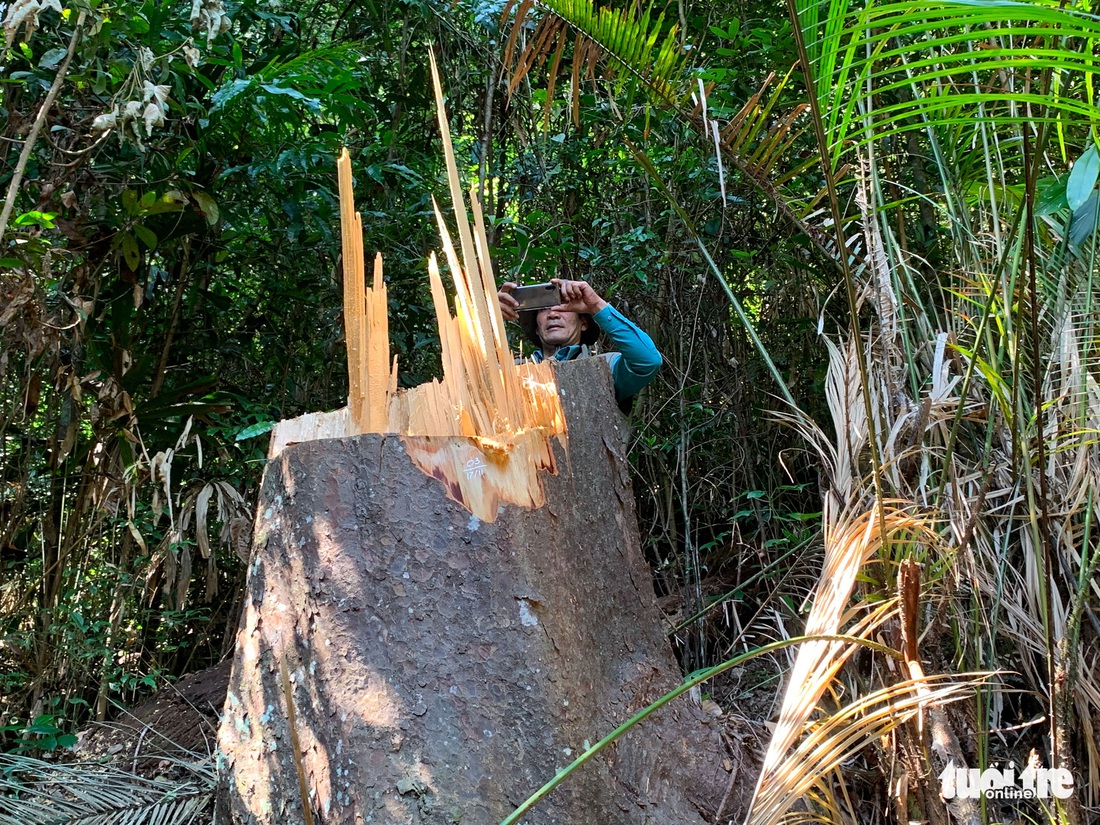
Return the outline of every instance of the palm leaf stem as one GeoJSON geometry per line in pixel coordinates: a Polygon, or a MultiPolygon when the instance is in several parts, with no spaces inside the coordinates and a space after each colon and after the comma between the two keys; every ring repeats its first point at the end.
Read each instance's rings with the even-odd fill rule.
{"type": "Polygon", "coordinates": [[[868,445],[871,452],[873,485],[884,548],[888,556],[889,538],[887,534],[881,473],[882,461],[871,396],[868,371],[862,333],[859,327],[859,310],[854,280],[843,232],[844,227],[834,180],[834,168],[827,162],[830,155],[815,79],[800,21],[799,10],[795,0],[787,0],[787,7],[807,89],[812,121],[821,157],[838,252],[836,258],[842,272],[851,321],[853,343],[856,349],[861,385],[861,392],[868,430],[868,445]]]}
{"type": "MultiPolygon", "coordinates": [[[[982,310],[975,336],[975,345],[967,360],[967,367],[960,385],[959,396],[962,402],[968,396],[980,359],[980,354],[995,303],[1001,294],[993,283],[988,289],[988,296],[982,310]]],[[[958,440],[966,404],[960,403],[956,408],[945,449],[944,467],[950,467],[958,440]]],[[[944,500],[949,477],[946,472],[942,475],[933,501],[939,502],[944,500]]],[[[993,271],[1002,272],[1014,247],[1010,246],[1003,251],[1002,257],[993,271]]],[[[1023,212],[1018,212],[1014,220],[1014,225],[1011,234],[1015,234],[1023,216],[1023,212]]]]}
{"type": "MultiPolygon", "coordinates": [[[[1048,688],[1050,706],[1052,747],[1058,740],[1057,731],[1061,718],[1056,705],[1056,670],[1053,604],[1050,590],[1053,573],[1053,538],[1050,525],[1049,496],[1046,460],[1045,427],[1045,408],[1043,396],[1043,363],[1040,356],[1039,331],[1040,310],[1036,261],[1035,220],[1034,208],[1037,178],[1042,161],[1048,125],[1041,123],[1038,127],[1034,149],[1028,138],[1028,129],[1023,129],[1023,145],[1025,177],[1025,255],[1031,313],[1030,338],[1032,361],[1033,397],[1036,419],[1036,441],[1040,506],[1039,525],[1043,564],[1040,580],[1040,593],[1044,609],[1044,629],[1047,652],[1048,688]]],[[[1040,88],[1044,95],[1049,94],[1052,70],[1046,67],[1041,74],[1040,88]]],[[[1027,478],[1031,485],[1031,473],[1027,478]]]]}

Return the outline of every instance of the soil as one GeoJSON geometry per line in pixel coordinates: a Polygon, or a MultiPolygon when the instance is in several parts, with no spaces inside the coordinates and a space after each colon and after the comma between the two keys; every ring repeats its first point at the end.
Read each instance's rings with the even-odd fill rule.
{"type": "Polygon", "coordinates": [[[147,701],[124,713],[112,722],[94,724],[80,733],[74,756],[76,760],[87,761],[108,757],[113,761],[130,763],[135,773],[147,776],[161,775],[172,760],[204,760],[212,758],[216,744],[216,731],[221,710],[225,700],[232,661],[227,660],[211,668],[186,676],[176,683],[163,688],[147,701]]]}

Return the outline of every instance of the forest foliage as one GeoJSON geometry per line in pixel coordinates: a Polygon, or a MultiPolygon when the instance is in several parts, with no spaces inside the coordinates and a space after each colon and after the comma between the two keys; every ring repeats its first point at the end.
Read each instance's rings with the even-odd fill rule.
{"type": "MultiPolygon", "coordinates": [[[[342,341],[335,156],[346,145],[354,158],[366,248],[385,254],[392,341],[406,384],[421,384],[440,370],[425,263],[435,245],[430,196],[445,186],[426,69],[430,45],[444,68],[455,139],[468,177],[480,184],[499,278],[583,277],[653,334],[666,359],[659,381],[634,405],[632,457],[640,523],[657,590],[688,672],[800,632],[857,632],[936,675],[996,673],[943,691],[967,705],[944,721],[976,730],[975,764],[1028,756],[1074,767],[1080,787],[1100,788],[1096,498],[1099,475],[1094,292],[1098,161],[1093,74],[1100,21],[1088,9],[1042,2],[690,2],[650,9],[579,2],[332,2],[16,0],[5,8],[0,183],[7,194],[0,231],[0,709],[4,747],[51,752],[85,722],[132,703],[165,681],[214,663],[231,649],[266,434],[275,420],[342,405],[348,392],[342,341]],[[894,601],[908,564],[919,568],[917,601],[894,601]]],[[[802,727],[858,716],[871,773],[901,761],[915,792],[895,810],[902,821],[931,804],[908,723],[921,684],[874,655],[823,643],[796,664],[806,689],[786,693],[782,728],[766,764],[760,811],[783,785],[802,727]],[[855,713],[844,701],[869,696],[898,714],[855,713]]],[[[850,799],[885,800],[876,787],[833,773],[844,754],[819,755],[815,810],[834,820],[861,821],[850,799]]],[[[714,694],[730,708],[739,702],[736,684],[714,694]]]]}

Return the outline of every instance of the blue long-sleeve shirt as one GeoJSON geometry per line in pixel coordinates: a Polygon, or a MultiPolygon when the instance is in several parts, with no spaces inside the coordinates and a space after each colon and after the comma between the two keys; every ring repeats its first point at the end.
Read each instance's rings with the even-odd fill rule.
{"type": "MultiPolygon", "coordinates": [[[[656,375],[662,363],[662,357],[651,338],[636,325],[609,304],[592,317],[602,332],[610,339],[612,351],[606,355],[611,369],[617,403],[622,404],[637,395],[656,375]]],[[[557,349],[552,358],[559,361],[575,360],[586,351],[582,345],[571,345],[557,349]]],[[[537,364],[545,359],[540,350],[533,353],[532,358],[537,364]]]]}

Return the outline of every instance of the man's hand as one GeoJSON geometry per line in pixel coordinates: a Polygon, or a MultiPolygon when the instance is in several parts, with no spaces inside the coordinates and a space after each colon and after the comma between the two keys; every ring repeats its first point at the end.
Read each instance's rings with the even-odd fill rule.
{"type": "Polygon", "coordinates": [[[518,310],[519,302],[509,294],[518,287],[517,283],[512,282],[504,282],[498,291],[498,299],[503,317],[507,321],[516,321],[518,318],[518,310]]]}
{"type": "Polygon", "coordinates": [[[607,306],[607,302],[601,298],[586,281],[575,281],[555,278],[549,281],[559,287],[562,303],[552,308],[558,311],[583,313],[594,315],[607,306]]]}

